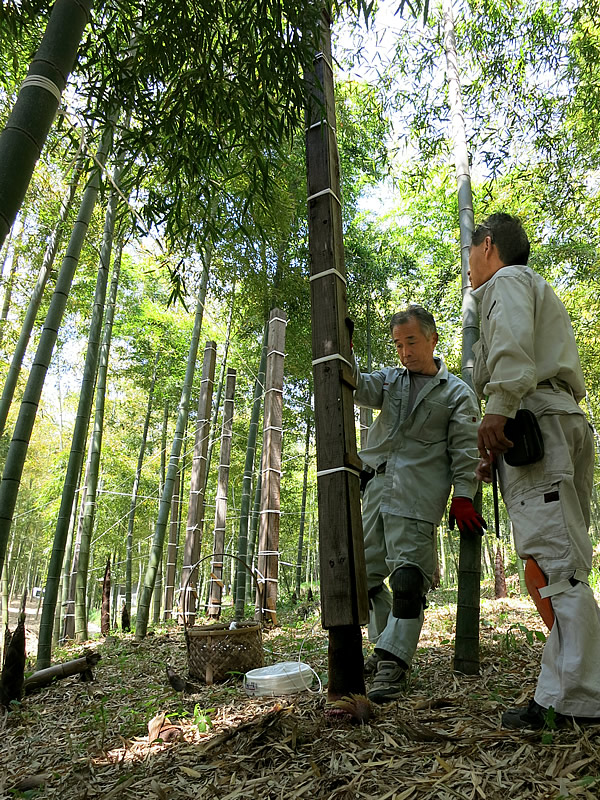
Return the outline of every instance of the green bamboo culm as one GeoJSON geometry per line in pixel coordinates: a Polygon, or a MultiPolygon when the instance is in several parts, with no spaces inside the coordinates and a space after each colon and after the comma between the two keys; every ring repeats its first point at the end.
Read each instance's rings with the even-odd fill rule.
{"type": "MultiPolygon", "coordinates": [[[[250,511],[252,477],[253,473],[260,413],[264,390],[268,337],[268,323],[265,323],[259,370],[255,383],[252,412],[250,421],[240,505],[240,524],[238,538],[238,555],[241,561],[246,561],[248,547],[248,531],[250,511]]],[[[235,618],[239,621],[244,617],[244,605],[246,593],[246,570],[239,564],[236,574],[235,599],[235,618]]]]}
{"type": "MultiPolygon", "coordinates": [[[[61,267],[25,392],[6,463],[0,490],[0,551],[2,535],[8,535],[7,518],[13,514],[28,443],[35,420],[35,414],[71,286],[97,198],[100,184],[100,169],[105,163],[112,141],[113,116],[111,123],[105,130],[95,159],[96,163],[83,195],[79,211],[61,267]],[[11,456],[14,442],[14,462],[11,456]]],[[[52,631],[66,543],[75,495],[79,480],[87,431],[87,423],[78,425],[76,421],[51,554],[41,619],[36,667],[40,669],[50,666],[52,631]]],[[[77,416],[77,421],[85,417],[89,422],[99,348],[99,340],[87,351],[77,416]]],[[[101,310],[96,302],[93,313],[102,317],[104,301],[101,310]]]]}
{"type": "Polygon", "coordinates": [[[4,241],[22,204],[35,167],[56,114],[67,79],[76,61],[77,52],[83,31],[87,24],[92,6],[91,0],[57,0],[52,9],[44,35],[0,138],[0,247],[4,241]]]}
{"type": "Polygon", "coordinates": [[[203,273],[187,362],[187,367],[178,410],[176,425],[166,478],[162,491],[158,515],[155,527],[148,564],[143,583],[138,597],[136,628],[136,639],[143,639],[146,634],[149,620],[150,602],[155,582],[157,570],[163,554],[164,540],[171,504],[173,488],[179,464],[183,438],[187,422],[191,393],[196,366],[196,360],[203,316],[204,306],[208,282],[208,265],[206,264],[203,273]]]}

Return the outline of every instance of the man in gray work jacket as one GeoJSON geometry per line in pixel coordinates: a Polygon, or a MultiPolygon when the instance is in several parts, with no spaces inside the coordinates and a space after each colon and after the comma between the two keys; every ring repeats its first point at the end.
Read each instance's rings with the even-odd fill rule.
{"type": "Polygon", "coordinates": [[[436,562],[435,528],[443,516],[452,485],[455,491],[450,511],[450,527],[456,522],[461,532],[480,535],[486,525],[471,503],[478,485],[474,473],[477,463],[477,432],[479,414],[475,395],[462,380],[449,373],[441,359],[433,356],[438,337],[433,316],[423,308],[414,305],[392,316],[390,323],[392,338],[403,367],[388,367],[369,374],[361,373],[355,363],[356,390],[354,400],[357,405],[381,410],[368,432],[367,446],[359,455],[372,476],[365,488],[363,499],[363,523],[370,608],[369,639],[376,644],[374,655],[365,664],[365,674],[375,672],[368,698],[377,703],[393,700],[402,694],[405,676],[414,655],[422,627],[425,595],[430,586],[436,562]],[[383,583],[389,575],[392,592],[383,583]]]}
{"type": "Polygon", "coordinates": [[[469,262],[473,294],[480,306],[481,339],[476,346],[474,384],[479,396],[487,398],[478,443],[481,458],[477,474],[482,480],[490,482],[492,460],[496,462],[501,491],[513,528],[516,550],[523,559],[533,559],[546,578],[536,602],[549,601],[551,631],[543,652],[541,670],[534,696],[528,706],[505,711],[502,721],[505,728],[542,728],[550,705],[561,722],[564,717],[592,718],[600,723],[600,612],[588,583],[592,562],[592,546],[588,533],[594,466],[594,449],[591,428],[578,404],[586,392],[575,339],[567,311],[548,283],[527,266],[530,244],[519,219],[499,212],[488,217],[473,233],[469,262]],[[514,418],[519,407],[529,409],[537,416],[546,452],[541,460],[524,466],[510,466],[502,456],[514,445],[504,432],[507,418],[514,418]]]}

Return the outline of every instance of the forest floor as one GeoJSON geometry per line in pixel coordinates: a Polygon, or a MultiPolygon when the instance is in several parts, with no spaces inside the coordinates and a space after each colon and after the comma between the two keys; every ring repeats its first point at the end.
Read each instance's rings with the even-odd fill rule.
{"type": "MultiPolygon", "coordinates": [[[[72,678],[62,680],[25,698],[17,708],[1,719],[0,798],[30,798],[154,800],[260,798],[264,800],[427,800],[496,800],[598,798],[600,783],[600,725],[524,734],[500,730],[500,716],[505,708],[526,702],[533,693],[543,644],[536,634],[543,626],[531,602],[512,591],[506,600],[481,599],[481,673],[475,677],[452,672],[455,619],[455,592],[432,592],[421,641],[403,699],[375,708],[368,724],[352,724],[348,717],[333,717],[325,711],[325,694],[316,690],[272,698],[248,698],[239,679],[177,694],[165,680],[167,663],[180,675],[187,675],[186,645],[181,629],[162,626],[138,644],[131,634],[118,633],[89,643],[102,654],[91,684],[72,678]],[[148,734],[148,723],[162,711],[176,728],[173,740],[165,743],[148,734]]],[[[325,681],[327,673],[327,636],[320,626],[318,609],[304,606],[282,612],[280,626],[263,634],[266,664],[301,658],[325,681]]],[[[79,656],[82,648],[70,647],[57,654],[62,661],[79,656]]]]}

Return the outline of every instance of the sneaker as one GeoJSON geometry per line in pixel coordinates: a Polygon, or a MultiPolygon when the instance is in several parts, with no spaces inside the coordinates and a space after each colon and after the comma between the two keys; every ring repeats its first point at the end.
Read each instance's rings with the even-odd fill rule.
{"type": "Polygon", "coordinates": [[[528,729],[539,730],[546,726],[551,727],[559,727],[563,725],[566,719],[563,715],[553,711],[550,714],[548,709],[538,704],[535,700],[531,700],[527,706],[510,709],[504,712],[502,716],[502,727],[510,729],[528,729]]]}
{"type": "Polygon", "coordinates": [[[365,678],[369,678],[375,675],[377,671],[378,665],[382,660],[381,656],[374,652],[364,660],[364,674],[365,678]]]}
{"type": "Polygon", "coordinates": [[[397,699],[403,695],[405,687],[405,681],[408,670],[407,665],[401,665],[394,661],[388,661],[380,660],[377,667],[377,671],[375,675],[371,689],[367,693],[368,699],[375,703],[384,703],[397,699]]]}

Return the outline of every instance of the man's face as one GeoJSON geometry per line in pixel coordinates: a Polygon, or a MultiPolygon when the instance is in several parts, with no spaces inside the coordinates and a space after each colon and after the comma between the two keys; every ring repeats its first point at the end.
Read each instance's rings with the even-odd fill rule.
{"type": "Polygon", "coordinates": [[[433,375],[437,373],[438,369],[433,357],[434,350],[439,337],[435,334],[428,338],[423,332],[417,319],[412,318],[407,322],[393,327],[392,336],[400,362],[411,372],[433,375]]]}
{"type": "Polygon", "coordinates": [[[487,236],[479,245],[471,245],[469,252],[469,268],[468,273],[472,288],[475,289],[487,282],[493,273],[489,272],[489,265],[486,260],[486,254],[492,245],[491,241],[491,237],[487,236]]]}

